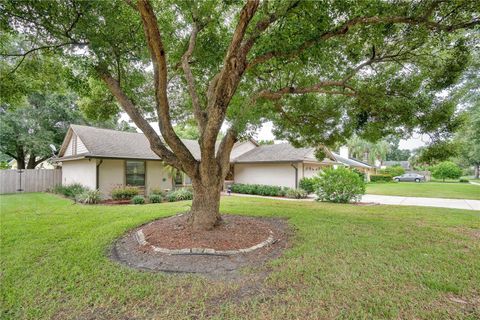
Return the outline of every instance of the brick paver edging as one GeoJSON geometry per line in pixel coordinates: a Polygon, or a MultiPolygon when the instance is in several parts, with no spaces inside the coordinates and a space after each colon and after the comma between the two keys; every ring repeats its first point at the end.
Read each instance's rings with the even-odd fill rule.
{"type": "Polygon", "coordinates": [[[155,246],[146,241],[143,229],[139,229],[135,234],[135,237],[138,243],[143,246],[149,246],[156,252],[167,254],[178,255],[198,254],[207,255],[231,255],[251,252],[271,244],[275,242],[272,230],[269,231],[269,237],[265,240],[261,242],[256,245],[247,248],[232,250],[217,250],[209,248],[195,248],[173,249],[169,249],[155,246]]]}

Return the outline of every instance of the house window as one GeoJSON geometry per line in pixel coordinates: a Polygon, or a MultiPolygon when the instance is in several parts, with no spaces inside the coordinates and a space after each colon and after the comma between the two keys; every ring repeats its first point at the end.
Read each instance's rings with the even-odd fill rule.
{"type": "Polygon", "coordinates": [[[191,185],[191,178],[189,177],[181,171],[177,170],[174,177],[174,181],[176,186],[191,185]]]}
{"type": "Polygon", "coordinates": [[[175,185],[183,185],[183,173],[181,171],[177,170],[176,170],[174,178],[175,185]]]}
{"type": "Polygon", "coordinates": [[[144,186],[145,184],[145,162],[143,161],[126,161],[126,183],[127,185],[136,186],[144,186]]]}

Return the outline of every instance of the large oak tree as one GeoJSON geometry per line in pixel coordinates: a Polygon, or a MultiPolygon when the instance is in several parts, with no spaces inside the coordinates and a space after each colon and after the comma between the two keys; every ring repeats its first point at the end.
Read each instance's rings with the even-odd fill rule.
{"type": "Polygon", "coordinates": [[[390,134],[407,134],[413,131],[434,132],[439,138],[457,125],[454,106],[437,94],[455,83],[468,66],[472,45],[470,41],[478,32],[479,15],[476,0],[428,1],[226,1],[150,1],[146,0],[88,1],[67,0],[57,2],[12,0],[1,2],[2,27],[9,32],[20,32],[30,36],[31,49],[19,52],[3,52],[4,56],[17,57],[19,61],[31,52],[42,50],[57,52],[72,59],[103,81],[123,109],[148,138],[152,149],[167,164],[183,171],[191,177],[194,189],[190,220],[196,229],[211,229],[220,219],[219,208],[220,192],[224,178],[229,170],[229,156],[234,143],[265,121],[274,121],[276,137],[287,139],[297,145],[329,146],[353,134],[374,139],[390,134]],[[194,118],[200,134],[201,161],[195,159],[175,132],[172,125],[186,117],[194,118]],[[161,135],[157,134],[148,121],[152,114],[157,118],[161,135]],[[215,143],[223,124],[229,127],[220,143],[215,143]]]}

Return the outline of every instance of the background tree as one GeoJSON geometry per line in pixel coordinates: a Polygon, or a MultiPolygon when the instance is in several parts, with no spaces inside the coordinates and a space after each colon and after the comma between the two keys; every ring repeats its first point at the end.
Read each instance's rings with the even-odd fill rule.
{"type": "Polygon", "coordinates": [[[436,178],[437,179],[441,179],[445,182],[445,179],[457,179],[461,177],[462,173],[462,171],[460,167],[459,167],[454,163],[450,161],[444,161],[433,167],[432,172],[432,176],[436,178]]]}
{"type": "Polygon", "coordinates": [[[347,141],[347,145],[349,148],[351,155],[356,158],[370,163],[374,165],[379,161],[380,163],[385,160],[388,153],[390,149],[390,144],[384,140],[380,140],[375,142],[371,142],[364,139],[359,138],[357,135],[347,141]]]}
{"type": "Polygon", "coordinates": [[[229,155],[235,142],[251,132],[265,121],[273,121],[277,138],[288,140],[296,145],[331,146],[355,133],[373,140],[389,134],[436,131],[438,136],[456,126],[454,106],[436,94],[455,84],[468,65],[471,47],[466,32],[479,24],[477,3],[473,0],[397,2],[373,1],[349,3],[341,1],[328,2],[312,1],[207,1],[98,1],[44,2],[7,0],[0,4],[3,13],[0,25],[10,33],[24,32],[30,37],[32,49],[4,52],[4,56],[23,58],[31,52],[47,48],[77,61],[91,74],[102,80],[124,110],[147,137],[153,150],[166,163],[191,176],[194,192],[190,221],[195,228],[210,229],[220,220],[219,208],[220,191],[229,168],[229,155]],[[174,123],[187,117],[193,118],[199,128],[201,161],[195,159],[175,132],[174,123]],[[147,121],[152,114],[158,118],[161,138],[147,121]],[[229,127],[217,149],[216,140],[224,121],[229,127]]]}
{"type": "Polygon", "coordinates": [[[274,140],[260,140],[256,142],[260,145],[272,145],[274,144],[274,140]]]}
{"type": "Polygon", "coordinates": [[[456,140],[459,145],[460,150],[459,155],[460,162],[466,166],[474,166],[474,177],[478,179],[480,174],[480,103],[477,99],[476,104],[467,110],[468,117],[464,126],[459,131],[456,136],[456,140]]]}
{"type": "Polygon", "coordinates": [[[400,138],[392,136],[387,139],[388,143],[389,142],[390,146],[389,150],[386,155],[386,159],[384,160],[391,161],[408,161],[409,158],[411,154],[411,151],[407,149],[399,149],[399,146],[400,138]]]}
{"type": "MultiPolygon", "coordinates": [[[[99,91],[92,90],[92,82],[90,77],[85,81],[77,77],[73,77],[72,69],[65,66],[66,62],[58,56],[52,55],[47,52],[35,52],[25,57],[20,65],[16,62],[3,59],[0,63],[0,87],[2,94],[0,98],[0,152],[16,160],[19,169],[33,169],[40,163],[52,156],[53,152],[50,147],[51,143],[58,148],[62,142],[68,128],[72,123],[83,124],[87,123],[113,129],[117,128],[128,130],[135,129],[124,123],[117,124],[119,108],[110,93],[110,105],[97,97],[105,97],[108,91],[100,81],[95,82],[99,91]],[[79,94],[83,94],[78,106],[79,94]],[[113,108],[113,112],[107,108],[113,108]]],[[[22,47],[22,36],[5,36],[1,46],[7,49],[22,47]]]]}
{"type": "Polygon", "coordinates": [[[62,142],[68,128],[71,123],[78,123],[82,119],[74,104],[74,98],[70,96],[50,94],[43,95],[37,94],[30,94],[24,106],[19,106],[13,109],[0,109],[0,121],[2,124],[0,127],[0,151],[5,154],[10,156],[16,160],[18,169],[34,169],[38,164],[51,157],[53,153],[49,145],[54,144],[57,148],[62,142]]]}

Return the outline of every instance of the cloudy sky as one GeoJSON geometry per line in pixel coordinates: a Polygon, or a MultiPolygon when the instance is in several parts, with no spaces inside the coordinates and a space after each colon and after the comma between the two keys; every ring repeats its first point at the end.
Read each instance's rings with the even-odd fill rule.
{"type": "MultiPolygon", "coordinates": [[[[425,136],[419,136],[419,135],[406,139],[400,140],[399,149],[408,149],[412,150],[419,147],[426,145],[426,142],[428,142],[428,138],[425,136]]],[[[261,129],[257,131],[256,135],[253,137],[257,140],[274,140],[275,138],[272,132],[273,123],[268,122],[263,125],[261,129]]],[[[126,113],[122,113],[121,120],[125,120],[132,126],[136,127],[134,123],[130,119],[126,113]]],[[[158,132],[158,123],[151,123],[152,127],[158,132]]],[[[141,132],[140,131],[137,127],[137,131],[141,132]]],[[[279,140],[275,142],[280,142],[279,140]]]]}
{"type": "MultiPolygon", "coordinates": [[[[419,147],[426,145],[426,142],[428,142],[427,137],[418,135],[408,139],[404,139],[400,140],[399,149],[408,149],[412,150],[419,147]]],[[[266,122],[261,129],[262,130],[257,131],[256,140],[271,140],[276,139],[272,133],[272,122],[266,122]]]]}

